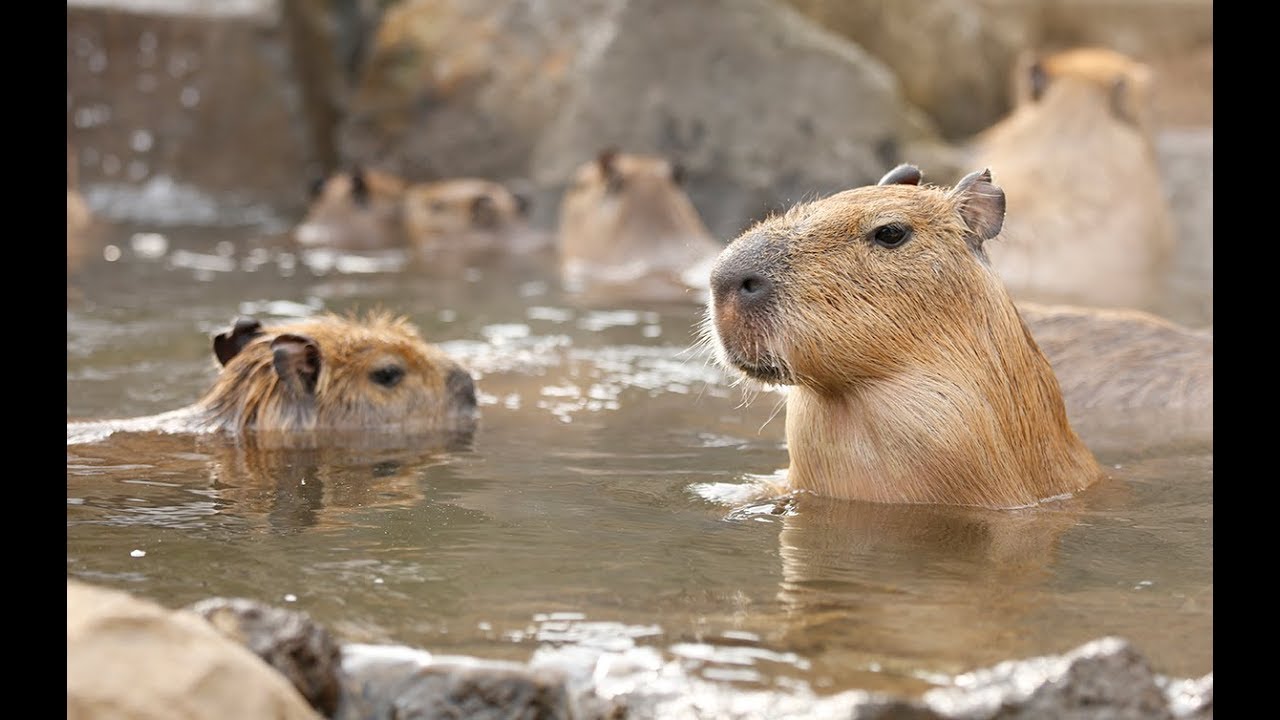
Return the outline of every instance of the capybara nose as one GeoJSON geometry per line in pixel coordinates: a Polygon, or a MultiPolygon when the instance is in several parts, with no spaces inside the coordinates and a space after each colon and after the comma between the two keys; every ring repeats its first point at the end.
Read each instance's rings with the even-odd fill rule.
{"type": "Polygon", "coordinates": [[[767,303],[773,294],[774,286],[773,282],[763,274],[751,268],[735,267],[735,263],[731,262],[717,267],[712,273],[711,282],[715,300],[718,304],[735,303],[740,309],[745,310],[767,303]]]}
{"type": "Polygon", "coordinates": [[[455,401],[465,406],[473,406],[477,404],[475,385],[472,377],[468,372],[459,368],[456,368],[450,371],[446,381],[447,390],[455,401]]]}

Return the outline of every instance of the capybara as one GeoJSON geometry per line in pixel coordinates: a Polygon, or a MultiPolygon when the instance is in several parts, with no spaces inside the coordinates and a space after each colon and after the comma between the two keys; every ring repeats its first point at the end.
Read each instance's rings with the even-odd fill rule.
{"type": "Polygon", "coordinates": [[[84,197],[79,191],[77,165],[72,148],[68,144],[67,151],[68,172],[67,179],[67,269],[69,275],[80,267],[87,253],[87,235],[91,224],[92,216],[84,197]]]}
{"type": "Polygon", "coordinates": [[[1082,47],[1024,63],[1020,71],[1019,100],[1012,113],[973,139],[974,165],[992,169],[1017,212],[1011,215],[999,239],[985,245],[991,262],[1015,299],[1088,306],[1129,307],[1160,312],[1166,303],[1175,246],[1175,232],[1160,173],[1150,121],[1150,73],[1146,66],[1112,50],[1082,47]]]}
{"type": "Polygon", "coordinates": [[[465,255],[480,255],[510,252],[526,252],[547,246],[547,237],[531,231],[528,225],[529,199],[496,182],[477,178],[459,178],[410,185],[403,195],[403,219],[409,245],[418,251],[430,256],[460,252],[465,255]]]}
{"type": "Polygon", "coordinates": [[[825,495],[872,502],[931,503],[1010,508],[1084,490],[1104,475],[1098,463],[1071,427],[1054,372],[1025,325],[1003,284],[986,262],[986,244],[1002,230],[1006,199],[987,169],[968,174],[952,188],[922,185],[919,169],[904,164],[888,172],[878,185],[847,190],[761,221],[731,242],[714,265],[705,331],[722,364],[764,383],[787,385],[786,434],[789,452],[788,486],[825,495]]]}
{"type": "Polygon", "coordinates": [[[357,251],[400,248],[405,246],[405,233],[402,215],[402,201],[407,182],[391,173],[357,167],[345,172],[336,173],[312,186],[312,198],[306,215],[293,232],[293,238],[299,245],[357,251]]]}
{"type": "Polygon", "coordinates": [[[661,157],[621,153],[610,149],[579,166],[562,199],[559,213],[558,250],[562,277],[567,289],[595,299],[625,301],[704,301],[707,275],[711,264],[724,245],[713,237],[682,187],[683,173],[679,165],[661,157]]]}
{"type": "Polygon", "coordinates": [[[442,431],[472,431],[478,417],[475,388],[471,374],[439,349],[426,343],[408,320],[385,313],[373,313],[363,318],[330,315],[269,327],[250,317],[237,318],[232,328],[213,337],[213,353],[222,367],[211,389],[192,406],[156,416],[120,421],[68,424],[68,443],[97,439],[116,430],[217,431],[290,434],[314,431],[409,434],[442,431]]]}

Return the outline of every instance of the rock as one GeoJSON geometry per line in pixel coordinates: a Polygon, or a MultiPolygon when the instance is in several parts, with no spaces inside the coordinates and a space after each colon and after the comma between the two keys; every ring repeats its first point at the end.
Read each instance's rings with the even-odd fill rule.
{"type": "Polygon", "coordinates": [[[346,697],[337,718],[343,720],[394,718],[398,720],[426,720],[462,718],[480,720],[519,719],[555,720],[585,717],[574,710],[564,676],[555,670],[512,663],[463,657],[434,657],[424,652],[392,647],[349,645],[343,649],[348,658],[344,665],[348,676],[346,697]]]}
{"type": "Polygon", "coordinates": [[[1063,655],[1004,662],[990,668],[967,673],[953,678],[954,687],[930,690],[922,697],[925,704],[944,717],[959,720],[1009,720],[1047,718],[1066,720],[1155,720],[1173,717],[1164,693],[1146,658],[1123,639],[1108,637],[1092,641],[1063,655]]]}
{"type": "Polygon", "coordinates": [[[184,718],[188,720],[234,718],[316,719],[320,717],[285,679],[247,649],[223,636],[201,617],[188,611],[174,611],[116,590],[105,589],[67,579],[67,716],[83,720],[126,718],[133,720],[184,718]]]}
{"type": "Polygon", "coordinates": [[[210,598],[191,605],[187,609],[205,618],[221,633],[245,646],[278,671],[306,698],[313,708],[327,716],[332,716],[338,708],[342,684],[341,649],[325,629],[313,621],[307,613],[277,608],[244,598],[210,598]]]}
{"type": "Polygon", "coordinates": [[[823,27],[852,40],[890,68],[900,81],[905,98],[930,116],[944,137],[956,139],[967,137],[999,119],[1011,105],[1009,75],[1023,38],[1010,23],[996,23],[989,8],[966,0],[787,0],[790,4],[823,27]]]}
{"type": "Polygon", "coordinates": [[[324,175],[335,161],[332,137],[337,119],[340,78],[325,28],[326,5],[318,0],[246,0],[229,4],[186,0],[161,4],[136,0],[70,0],[67,13],[68,103],[68,142],[76,149],[80,180],[95,210],[113,218],[171,222],[236,222],[271,214],[262,204],[284,211],[305,205],[309,179],[324,175]],[[212,213],[194,200],[189,208],[171,206],[173,199],[194,196],[213,207],[212,213]]]}
{"type": "Polygon", "coordinates": [[[1177,240],[1168,315],[1194,326],[1211,324],[1213,317],[1213,129],[1209,127],[1196,129],[1177,129],[1165,130],[1157,135],[1156,144],[1161,173],[1174,222],[1177,240]]]}
{"type": "Polygon", "coordinates": [[[545,2],[537,0],[409,0],[390,6],[383,15],[341,130],[341,152],[347,162],[385,169],[415,181],[471,176],[504,181],[528,176],[532,147],[561,105],[569,67],[588,40],[606,1],[545,2]]]}
{"type": "Polygon", "coordinates": [[[872,183],[901,159],[904,142],[934,133],[925,117],[902,102],[895,76],[881,63],[849,41],[823,29],[788,6],[764,0],[713,0],[679,3],[656,0],[618,0],[592,31],[594,44],[574,57],[563,108],[538,144],[532,163],[533,179],[540,185],[564,185],[575,167],[608,146],[627,152],[665,156],[685,166],[690,196],[714,234],[729,238],[752,220],[804,198],[872,183]]]}

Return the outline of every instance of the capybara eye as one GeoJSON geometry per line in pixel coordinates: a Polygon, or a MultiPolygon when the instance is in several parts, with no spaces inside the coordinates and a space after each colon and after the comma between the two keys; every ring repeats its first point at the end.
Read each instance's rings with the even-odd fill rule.
{"type": "Polygon", "coordinates": [[[875,243],[883,247],[890,248],[895,248],[903,244],[910,237],[910,231],[908,227],[898,223],[893,223],[879,227],[873,231],[872,238],[875,243]]]}
{"type": "Polygon", "coordinates": [[[404,368],[394,365],[390,365],[371,371],[369,375],[370,379],[376,384],[389,388],[396,386],[405,374],[404,368]]]}

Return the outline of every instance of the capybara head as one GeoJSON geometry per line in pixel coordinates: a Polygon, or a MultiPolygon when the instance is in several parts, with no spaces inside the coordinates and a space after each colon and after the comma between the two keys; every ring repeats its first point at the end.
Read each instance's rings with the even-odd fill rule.
{"type": "Polygon", "coordinates": [[[606,149],[593,160],[579,166],[560,206],[558,241],[561,264],[571,282],[628,282],[655,272],[677,272],[712,257],[724,246],[713,239],[682,186],[683,171],[680,165],[661,157],[623,153],[606,149]]]}
{"type": "Polygon", "coordinates": [[[889,172],[878,185],[854,189],[793,208],[747,229],[722,252],[713,269],[706,332],[722,363],[760,382],[791,385],[786,399],[790,484],[828,495],[880,502],[924,502],[1009,507],[1084,488],[1098,477],[1097,464],[1069,426],[1056,380],[1048,363],[1028,333],[1001,282],[986,263],[984,244],[1001,231],[1006,199],[986,169],[968,174],[953,189],[922,185],[920,170],[905,164],[889,172]]]}
{"type": "Polygon", "coordinates": [[[365,250],[402,247],[404,243],[404,231],[401,216],[401,202],[405,187],[404,181],[394,175],[374,170],[357,167],[347,172],[341,172],[314,183],[310,189],[311,199],[307,214],[294,231],[294,239],[303,246],[356,250],[365,250]]]}
{"type": "Polygon", "coordinates": [[[1104,109],[1117,119],[1135,126],[1145,133],[1150,127],[1152,74],[1148,66],[1125,55],[1105,48],[1085,47],[1060,52],[1041,57],[1026,56],[1018,64],[1015,76],[1015,101],[1019,106],[1038,105],[1060,112],[1061,107],[1089,105],[1104,109]]]}
{"type": "Polygon", "coordinates": [[[849,190],[765,220],[732,242],[717,261],[711,276],[711,318],[725,362],[751,377],[768,383],[809,385],[834,392],[868,378],[892,376],[908,364],[923,362],[950,349],[938,343],[946,336],[971,331],[956,316],[986,312],[981,306],[1007,300],[1001,286],[985,265],[983,243],[998,234],[1004,218],[1004,197],[986,172],[972,173],[952,190],[918,186],[922,174],[912,166],[902,166],[885,176],[880,185],[849,190]]]}
{"type": "Polygon", "coordinates": [[[317,430],[397,432],[469,431],[477,420],[475,385],[470,374],[441,350],[425,342],[408,320],[377,312],[361,319],[331,315],[270,327],[248,317],[238,318],[231,329],[213,337],[213,352],[223,368],[211,391],[199,402],[214,423],[233,430],[309,431],[317,430]]]}
{"type": "Polygon", "coordinates": [[[501,245],[526,225],[530,203],[528,199],[495,182],[473,178],[460,178],[412,185],[404,192],[403,205],[404,224],[412,245],[423,251],[463,249],[468,250],[487,250],[501,245]]]}

